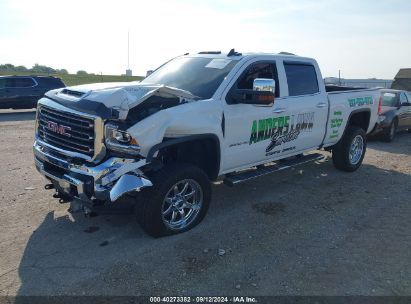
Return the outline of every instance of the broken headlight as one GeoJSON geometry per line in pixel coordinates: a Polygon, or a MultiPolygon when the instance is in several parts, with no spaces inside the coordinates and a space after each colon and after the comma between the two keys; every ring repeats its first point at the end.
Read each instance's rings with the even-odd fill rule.
{"type": "Polygon", "coordinates": [[[131,134],[124,130],[121,130],[117,125],[109,123],[105,127],[105,143],[107,148],[112,151],[133,155],[138,155],[140,151],[140,147],[137,142],[135,138],[133,138],[131,134]]]}

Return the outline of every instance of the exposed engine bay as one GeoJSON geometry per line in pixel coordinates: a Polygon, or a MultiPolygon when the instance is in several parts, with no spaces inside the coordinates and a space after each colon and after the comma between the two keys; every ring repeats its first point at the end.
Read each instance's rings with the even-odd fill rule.
{"type": "Polygon", "coordinates": [[[140,104],[133,108],[129,110],[127,115],[126,122],[132,124],[136,123],[162,110],[173,107],[183,104],[188,102],[184,99],[181,99],[177,97],[164,97],[156,95],[153,95],[140,104]]]}

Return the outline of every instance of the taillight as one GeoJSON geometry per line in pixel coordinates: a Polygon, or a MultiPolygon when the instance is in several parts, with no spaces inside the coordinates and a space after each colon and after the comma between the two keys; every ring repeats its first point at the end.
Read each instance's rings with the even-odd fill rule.
{"type": "Polygon", "coordinates": [[[378,114],[381,114],[382,106],[382,96],[380,96],[378,108],[378,114]]]}

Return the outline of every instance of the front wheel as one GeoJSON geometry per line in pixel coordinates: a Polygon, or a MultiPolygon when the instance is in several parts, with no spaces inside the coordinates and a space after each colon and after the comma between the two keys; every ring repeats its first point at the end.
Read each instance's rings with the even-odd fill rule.
{"type": "Polygon", "coordinates": [[[211,198],[211,186],[207,176],[203,171],[194,165],[183,163],[176,163],[167,165],[160,170],[152,173],[149,177],[154,186],[143,190],[135,207],[137,219],[142,228],[150,235],[154,237],[159,237],[184,232],[191,229],[201,222],[207,212],[211,198]]]}
{"type": "Polygon", "coordinates": [[[348,127],[343,137],[337,145],[333,148],[332,155],[333,162],[335,167],[340,170],[348,172],[352,172],[356,170],[361,166],[366,150],[366,134],[364,130],[358,127],[348,127]]]}

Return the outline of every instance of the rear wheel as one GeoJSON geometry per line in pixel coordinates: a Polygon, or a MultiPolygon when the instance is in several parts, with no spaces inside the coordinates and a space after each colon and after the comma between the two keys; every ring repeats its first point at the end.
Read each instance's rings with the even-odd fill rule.
{"type": "Polygon", "coordinates": [[[157,172],[152,173],[149,177],[154,185],[142,192],[135,207],[135,212],[139,223],[144,230],[151,236],[156,237],[180,233],[191,229],[199,223],[204,217],[208,209],[211,198],[211,186],[207,176],[202,170],[197,167],[190,164],[180,163],[177,163],[166,166],[157,172]]]}
{"type": "Polygon", "coordinates": [[[352,172],[356,170],[361,166],[366,150],[366,134],[364,130],[358,127],[348,127],[343,137],[337,145],[333,148],[332,155],[333,162],[335,167],[340,170],[348,172],[352,172]]]}
{"type": "Polygon", "coordinates": [[[392,142],[394,139],[397,131],[397,127],[398,123],[396,119],[394,120],[393,120],[389,128],[386,130],[382,136],[382,140],[386,142],[392,142]]]}

